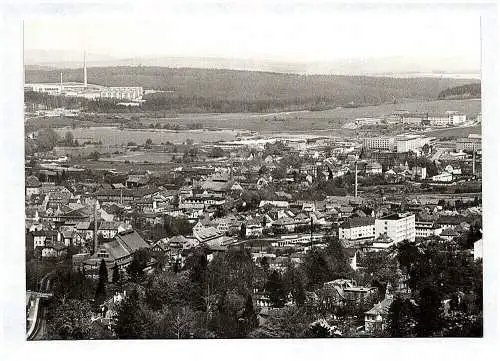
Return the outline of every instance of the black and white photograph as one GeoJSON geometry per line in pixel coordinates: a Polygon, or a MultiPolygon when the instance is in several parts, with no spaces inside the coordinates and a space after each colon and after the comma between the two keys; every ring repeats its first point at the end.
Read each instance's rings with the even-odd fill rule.
{"type": "Polygon", "coordinates": [[[41,5],[22,19],[23,141],[24,216],[15,247],[22,248],[25,289],[25,340],[31,343],[78,340],[179,340],[214,339],[246,339],[483,338],[483,255],[483,176],[489,163],[483,162],[484,19],[480,10],[446,8],[288,4],[284,2],[268,5],[213,3],[202,5],[176,3],[155,8],[134,3],[118,6],[41,5]]]}

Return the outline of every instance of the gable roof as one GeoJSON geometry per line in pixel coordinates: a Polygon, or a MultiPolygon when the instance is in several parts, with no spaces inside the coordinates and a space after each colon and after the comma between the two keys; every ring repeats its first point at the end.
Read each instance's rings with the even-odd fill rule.
{"type": "Polygon", "coordinates": [[[389,309],[393,301],[393,299],[391,298],[387,298],[387,297],[377,304],[371,309],[369,311],[365,312],[365,314],[372,315],[388,315],[389,309]]]}
{"type": "Polygon", "coordinates": [[[359,227],[375,225],[375,219],[372,217],[356,217],[348,219],[341,224],[339,228],[348,229],[359,227]]]}

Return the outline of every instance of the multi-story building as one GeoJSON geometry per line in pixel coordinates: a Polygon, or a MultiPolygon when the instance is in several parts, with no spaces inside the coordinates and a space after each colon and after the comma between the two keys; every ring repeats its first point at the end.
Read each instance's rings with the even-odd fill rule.
{"type": "Polygon", "coordinates": [[[415,233],[417,238],[426,238],[432,236],[438,236],[442,232],[443,228],[438,225],[432,220],[424,220],[420,219],[415,221],[415,233]]]}
{"type": "Polygon", "coordinates": [[[427,121],[431,126],[442,127],[453,125],[457,125],[466,122],[466,115],[462,113],[454,111],[448,111],[444,114],[436,114],[428,116],[427,121]]]}
{"type": "Polygon", "coordinates": [[[391,151],[395,149],[395,138],[393,137],[376,137],[374,138],[364,138],[363,141],[363,148],[368,150],[373,149],[384,150],[391,151]]]}
{"type": "Polygon", "coordinates": [[[416,135],[401,135],[396,137],[396,149],[398,153],[403,153],[411,151],[415,152],[421,149],[424,145],[429,143],[430,139],[429,138],[416,135]]]}
{"type": "Polygon", "coordinates": [[[394,242],[396,244],[404,240],[407,240],[412,242],[415,241],[415,215],[411,213],[395,213],[375,220],[375,237],[382,235],[386,235],[391,238],[394,242]]]}
{"type": "Polygon", "coordinates": [[[342,241],[346,241],[350,246],[354,246],[363,244],[367,241],[373,240],[375,236],[375,219],[371,217],[357,217],[355,218],[351,218],[342,223],[339,227],[339,239],[342,241]]]}
{"type": "Polygon", "coordinates": [[[470,151],[474,151],[481,150],[481,148],[482,140],[481,135],[474,134],[470,134],[467,138],[461,138],[457,139],[456,144],[456,150],[459,151],[467,150],[470,151]]]}

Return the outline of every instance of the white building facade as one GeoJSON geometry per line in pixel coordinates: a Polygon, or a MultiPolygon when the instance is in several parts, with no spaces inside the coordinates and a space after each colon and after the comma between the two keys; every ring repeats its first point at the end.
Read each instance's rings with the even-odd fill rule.
{"type": "Polygon", "coordinates": [[[396,244],[404,240],[407,240],[411,242],[415,242],[415,215],[411,213],[397,213],[395,214],[389,215],[375,220],[375,237],[377,237],[384,234],[391,238],[394,242],[396,244]]]}

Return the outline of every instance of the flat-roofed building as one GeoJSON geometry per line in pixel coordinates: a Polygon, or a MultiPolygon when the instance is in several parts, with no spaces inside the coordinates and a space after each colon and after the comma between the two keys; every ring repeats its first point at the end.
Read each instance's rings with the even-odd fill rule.
{"type": "Polygon", "coordinates": [[[375,220],[375,236],[376,238],[382,235],[386,235],[391,238],[394,242],[396,244],[404,240],[407,240],[411,242],[415,241],[415,215],[411,213],[396,213],[379,218],[375,220]]]}
{"type": "Polygon", "coordinates": [[[370,138],[364,138],[362,142],[363,148],[368,150],[373,149],[384,150],[391,151],[395,149],[395,138],[393,137],[372,137],[370,138]]]}
{"type": "Polygon", "coordinates": [[[481,150],[482,146],[482,140],[481,135],[475,134],[471,134],[466,138],[461,138],[457,139],[456,144],[456,150],[458,151],[462,151],[466,150],[471,151],[476,151],[481,150]]]}

